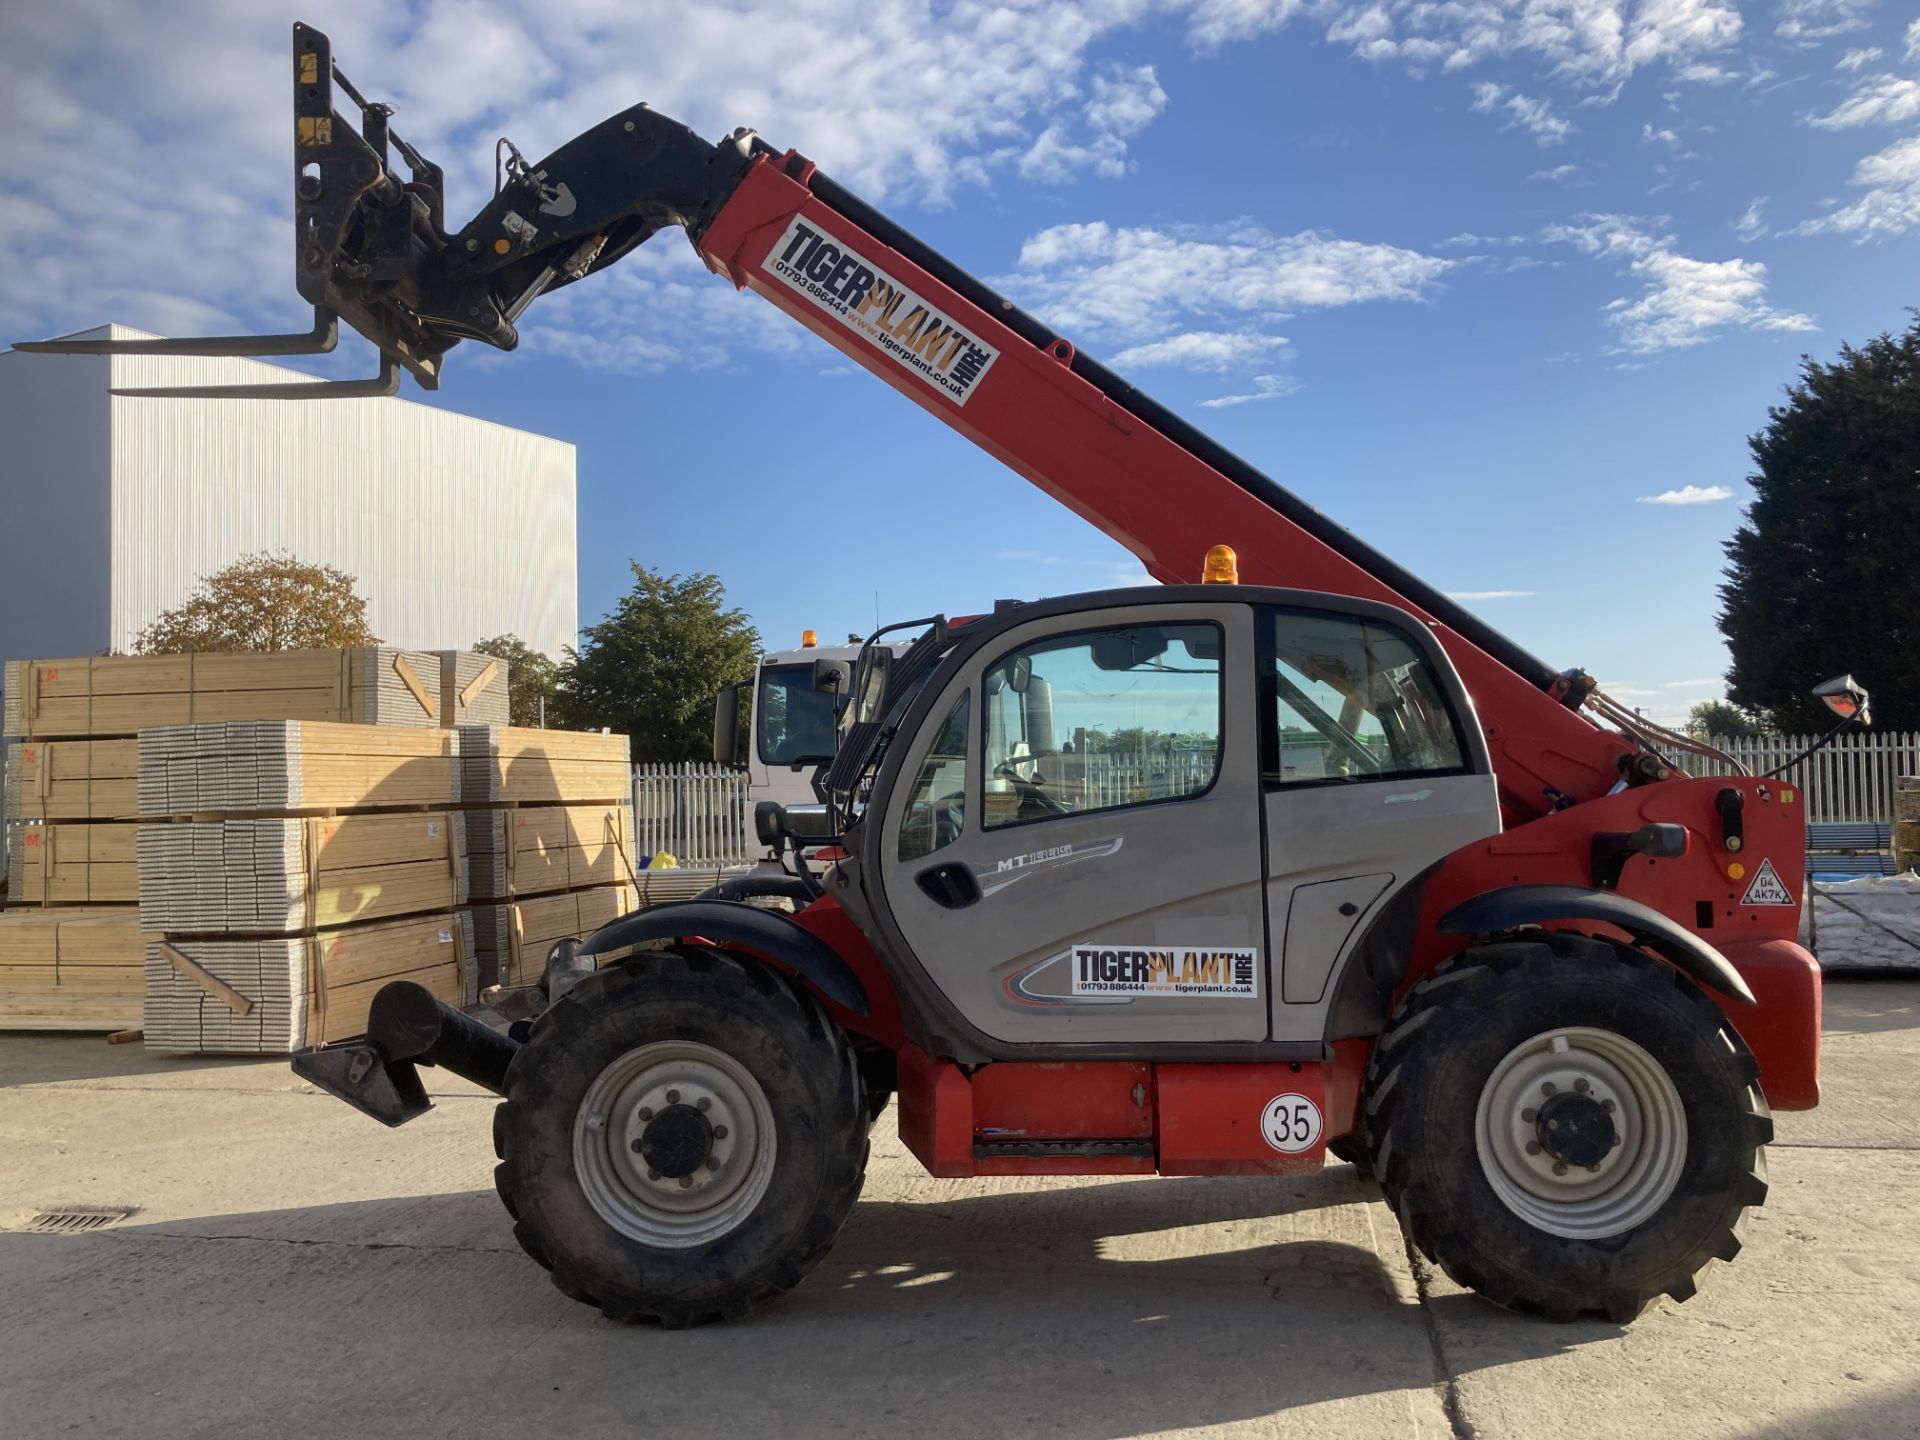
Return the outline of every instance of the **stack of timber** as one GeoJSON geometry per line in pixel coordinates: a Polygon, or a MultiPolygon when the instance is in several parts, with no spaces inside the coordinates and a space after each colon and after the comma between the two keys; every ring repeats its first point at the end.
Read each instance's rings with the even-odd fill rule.
{"type": "Polygon", "coordinates": [[[414,980],[451,1004],[467,1002],[473,989],[459,914],[465,896],[465,828],[460,811],[459,731],[280,721],[155,727],[139,735],[140,914],[157,938],[147,947],[144,1028],[149,1049],[245,1053],[281,1052],[350,1037],[363,1031],[372,995],[389,980],[414,980]]]}
{"type": "Polygon", "coordinates": [[[12,908],[0,914],[0,1030],[123,1030],[140,1026],[142,1013],[144,945],[136,912],[130,908],[12,908]]]}
{"type": "Polygon", "coordinates": [[[467,809],[467,846],[472,902],[467,916],[480,986],[535,984],[555,940],[585,935],[636,907],[637,860],[631,798],[630,748],[626,736],[475,726],[460,730],[461,795],[467,809]]]}
{"type": "Polygon", "coordinates": [[[129,736],[146,727],[246,720],[306,720],[369,725],[443,728],[506,718],[507,664],[469,653],[365,648],[333,651],[77,658],[10,662],[6,665],[4,735],[20,738],[129,736]]]}

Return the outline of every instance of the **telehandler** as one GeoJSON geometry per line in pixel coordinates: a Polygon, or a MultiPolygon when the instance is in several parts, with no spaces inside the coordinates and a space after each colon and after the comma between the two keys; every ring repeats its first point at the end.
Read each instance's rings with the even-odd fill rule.
{"type": "MultiPolygon", "coordinates": [[[[793,851],[794,913],[719,898],[656,906],[553,949],[542,1011],[503,1035],[405,983],[381,992],[365,1039],[298,1055],[295,1071],[390,1125],[429,1108],[417,1066],[439,1065],[496,1092],[497,1185],[520,1242],[564,1292],[615,1317],[679,1325],[740,1316],[798,1283],[829,1249],[861,1190],[871,1123],[893,1094],[903,1143],[936,1175],[1270,1175],[1320,1166],[1327,1151],[1370,1167],[1414,1246],[1492,1302],[1561,1320],[1592,1311],[1626,1323],[1657,1295],[1686,1300],[1707,1261],[1733,1259],[1742,1211],[1763,1201],[1771,1112],[1818,1101],[1820,971],[1795,938],[1804,867],[1804,803],[1790,774],[1688,778],[1668,757],[1696,745],[1611,701],[1579,670],[1556,671],[1169,412],[816,169],[743,129],[716,144],[638,104],[528,165],[512,147],[499,191],[464,227],[447,229],[442,177],[336,69],[326,35],[296,24],[292,52],[297,285],[316,315],[308,335],[114,344],[141,353],[309,353],[331,347],[342,317],[381,351],[378,380],[211,391],[304,399],[393,392],[403,370],[430,388],[460,341],[513,349],[526,307],[677,226],[715,274],[767,300],[1133,551],[1161,585],[1074,595],[883,630],[861,650],[824,792],[838,859],[817,871],[777,804],[761,807],[763,836],[793,851]]],[[[1821,687],[1844,723],[1867,715],[1850,676],[1821,687]]],[[[756,418],[814,444],[829,428],[769,407],[756,418]]]]}

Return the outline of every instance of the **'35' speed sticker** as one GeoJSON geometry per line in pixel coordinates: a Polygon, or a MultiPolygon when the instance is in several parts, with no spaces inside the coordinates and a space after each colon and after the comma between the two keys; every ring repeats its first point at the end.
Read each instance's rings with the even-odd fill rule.
{"type": "Polygon", "coordinates": [[[1310,1150],[1319,1142],[1323,1128],[1322,1112],[1311,1099],[1295,1092],[1274,1097],[1265,1107],[1262,1118],[1262,1133],[1268,1144],[1278,1152],[1293,1154],[1310,1150]]]}

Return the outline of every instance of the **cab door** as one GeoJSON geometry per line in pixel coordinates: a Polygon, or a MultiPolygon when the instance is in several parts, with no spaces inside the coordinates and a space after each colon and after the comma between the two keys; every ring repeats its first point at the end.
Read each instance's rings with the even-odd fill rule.
{"type": "Polygon", "coordinates": [[[879,868],[884,906],[906,953],[899,957],[985,1037],[1011,1043],[1258,1041],[1267,1034],[1268,978],[1252,609],[1244,604],[1187,601],[1078,612],[1015,626],[978,651],[935,698],[887,796],[869,863],[879,868]]]}
{"type": "Polygon", "coordinates": [[[1500,830],[1496,785],[1472,708],[1446,655],[1412,617],[1386,607],[1361,604],[1349,609],[1265,606],[1256,610],[1262,688],[1263,788],[1268,861],[1273,1039],[1280,1041],[1320,1039],[1335,975],[1368,923],[1396,893],[1453,850],[1500,830]]]}

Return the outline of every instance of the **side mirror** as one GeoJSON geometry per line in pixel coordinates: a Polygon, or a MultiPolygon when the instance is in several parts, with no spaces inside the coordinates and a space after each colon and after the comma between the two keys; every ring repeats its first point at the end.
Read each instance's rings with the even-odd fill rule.
{"type": "Polygon", "coordinates": [[[738,762],[740,705],[743,686],[735,686],[722,691],[715,697],[713,729],[713,758],[716,763],[731,765],[738,762]]]}
{"type": "Polygon", "coordinates": [[[851,679],[851,666],[845,661],[821,658],[813,661],[812,688],[815,692],[843,692],[849,687],[851,679]]]}
{"type": "Polygon", "coordinates": [[[1864,726],[1871,726],[1868,691],[1857,683],[1849,673],[1832,679],[1814,688],[1812,694],[1823,701],[1831,711],[1843,721],[1856,720],[1864,726]]]}

